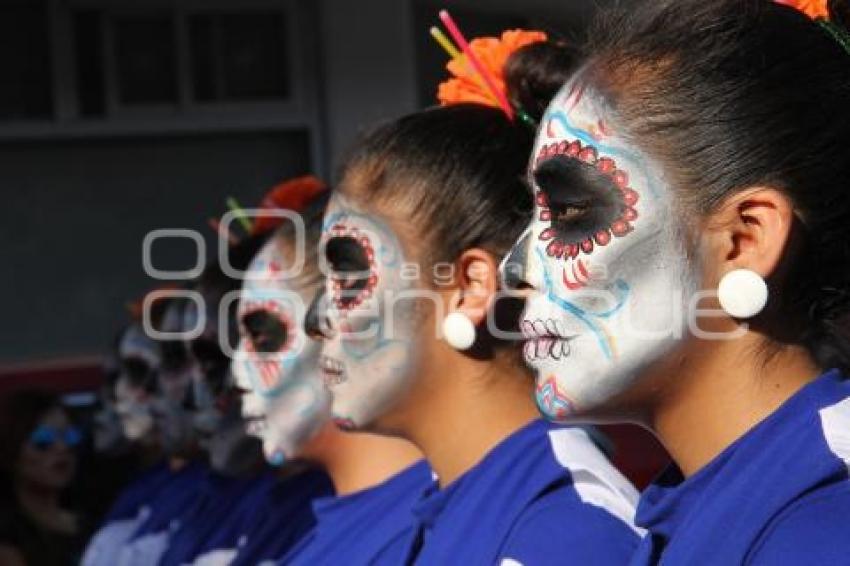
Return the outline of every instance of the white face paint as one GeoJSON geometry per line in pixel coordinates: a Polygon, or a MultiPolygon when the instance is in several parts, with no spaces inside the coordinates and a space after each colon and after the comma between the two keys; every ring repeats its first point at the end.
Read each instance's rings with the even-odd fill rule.
{"type": "Polygon", "coordinates": [[[292,281],[280,276],[286,263],[277,242],[272,238],[250,264],[240,297],[237,318],[240,324],[240,342],[231,368],[237,385],[247,392],[242,398],[242,416],[248,422],[247,431],[262,441],[264,454],[270,463],[276,466],[297,455],[301,446],[316,434],[327,421],[329,414],[329,395],[322,383],[318,368],[319,344],[308,339],[304,331],[304,316],[315,288],[297,288],[292,281]]]}
{"type": "Polygon", "coordinates": [[[398,238],[391,228],[375,215],[363,212],[341,194],[334,194],[324,218],[322,244],[332,274],[326,279],[327,319],[330,327],[323,343],[321,366],[323,377],[333,396],[332,412],[335,423],[343,429],[355,429],[367,426],[393,406],[407,391],[413,378],[413,361],[417,353],[415,338],[421,317],[417,311],[418,277],[405,272],[405,253],[398,238]]]}
{"type": "Polygon", "coordinates": [[[115,410],[119,418],[124,435],[131,441],[140,440],[150,435],[154,430],[153,407],[153,399],[150,393],[154,388],[156,377],[161,361],[159,350],[156,343],[146,335],[140,324],[132,324],[124,333],[120,340],[118,347],[119,373],[116,383],[116,395],[115,410]]]}
{"type": "Polygon", "coordinates": [[[686,309],[699,279],[684,254],[684,219],[679,218],[673,204],[673,190],[662,180],[657,167],[628,140],[603,97],[574,80],[567,84],[553,101],[541,123],[529,171],[535,198],[534,218],[502,267],[505,280],[512,280],[511,270],[518,269],[522,279],[537,291],[528,301],[522,322],[525,359],[537,372],[537,404],[545,416],[556,420],[593,412],[614,396],[629,389],[645,367],[671,350],[683,336],[687,325],[686,309]]]}

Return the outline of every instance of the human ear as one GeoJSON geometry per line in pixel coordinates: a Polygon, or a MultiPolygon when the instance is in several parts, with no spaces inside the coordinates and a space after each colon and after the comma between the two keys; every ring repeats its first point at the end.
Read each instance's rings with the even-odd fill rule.
{"type": "Polygon", "coordinates": [[[727,273],[737,269],[748,269],[767,279],[777,270],[788,244],[794,220],[794,209],[790,198],[776,189],[768,187],[758,187],[735,194],[726,200],[711,216],[706,225],[709,242],[708,251],[711,257],[705,258],[715,266],[710,270],[714,278],[718,279],[727,273]]]}
{"type": "Polygon", "coordinates": [[[475,326],[479,326],[485,319],[499,286],[498,263],[491,253],[482,249],[474,248],[463,252],[457,261],[457,291],[451,301],[449,307],[450,312],[460,312],[468,317],[475,326]]]}

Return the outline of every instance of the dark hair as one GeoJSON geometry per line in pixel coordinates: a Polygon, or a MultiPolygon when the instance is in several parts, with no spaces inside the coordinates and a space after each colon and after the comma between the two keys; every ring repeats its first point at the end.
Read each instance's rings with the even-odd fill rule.
{"type": "MultiPolygon", "coordinates": [[[[304,224],[304,267],[300,274],[294,281],[296,285],[307,287],[318,285],[323,279],[323,275],[320,270],[319,263],[319,244],[322,231],[323,215],[329,201],[330,191],[326,189],[314,197],[300,213],[304,224]]],[[[296,235],[294,225],[290,222],[285,222],[274,232],[274,238],[286,246],[296,245],[296,235]]]]}
{"type": "MultiPolygon", "coordinates": [[[[294,280],[296,285],[317,285],[321,280],[321,275],[318,265],[318,243],[320,238],[323,213],[328,201],[329,195],[328,191],[323,191],[311,199],[299,213],[304,223],[305,233],[304,267],[294,280]]],[[[255,256],[260,252],[267,242],[273,239],[285,245],[292,245],[295,241],[295,225],[291,222],[283,222],[280,226],[273,230],[255,234],[228,248],[228,260],[232,268],[241,273],[247,270],[255,256]]],[[[196,283],[197,289],[204,294],[207,301],[215,301],[213,308],[217,310],[221,299],[229,292],[239,290],[243,279],[226,274],[217,258],[205,270],[196,283]]],[[[192,341],[190,346],[197,357],[204,357],[213,362],[212,366],[220,369],[217,373],[222,374],[229,360],[217,343],[212,345],[207,338],[203,336],[192,341]]],[[[237,343],[239,333],[238,322],[236,314],[237,302],[229,302],[228,335],[229,344],[233,345],[237,343]]]]}
{"type": "Polygon", "coordinates": [[[34,389],[17,390],[10,394],[4,399],[0,421],[0,466],[4,467],[6,472],[11,473],[22,448],[41,419],[54,409],[64,410],[60,400],[57,396],[50,392],[34,389]]]}
{"type": "Polygon", "coordinates": [[[771,279],[773,309],[801,320],[791,341],[806,345],[821,366],[849,368],[850,356],[846,318],[850,304],[850,117],[850,55],[818,24],[796,10],[768,0],[652,0],[625,12],[606,15],[594,29],[587,50],[591,54],[581,77],[608,99],[634,143],[659,161],[686,208],[705,215],[735,192],[754,186],[770,186],[784,192],[792,200],[798,217],[793,231],[795,247],[786,251],[781,274],[771,279]]]}
{"type": "MultiPolygon", "coordinates": [[[[466,248],[481,247],[498,256],[505,253],[528,222],[532,204],[524,179],[535,131],[520,119],[512,121],[499,109],[477,104],[465,103],[432,108],[411,114],[381,126],[362,137],[345,163],[343,181],[359,198],[391,203],[410,216],[425,236],[426,259],[433,262],[454,261],[466,248]]],[[[548,103],[570,76],[578,58],[575,52],[561,44],[546,42],[525,46],[511,56],[504,69],[509,101],[538,122],[548,103]]]]}

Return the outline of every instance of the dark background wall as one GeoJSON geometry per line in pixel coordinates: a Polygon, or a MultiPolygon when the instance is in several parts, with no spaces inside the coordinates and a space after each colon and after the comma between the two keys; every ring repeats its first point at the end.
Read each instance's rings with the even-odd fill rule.
{"type": "MultiPolygon", "coordinates": [[[[203,233],[212,251],[216,242],[207,220],[225,212],[225,197],[234,196],[247,205],[254,205],[271,185],[285,178],[313,171],[329,178],[346,147],[363,127],[431,103],[436,84],[444,78],[445,57],[427,35],[439,8],[448,6],[470,37],[518,26],[537,26],[572,34],[582,29],[597,1],[506,0],[437,2],[409,0],[169,0],[5,0],[0,6],[0,233],[4,276],[0,280],[0,367],[100,355],[127,316],[125,305],[157,285],[142,270],[142,239],[156,228],[190,228],[203,233]],[[280,30],[252,33],[250,18],[239,20],[240,14],[283,13],[280,30]],[[263,72],[286,73],[285,81],[270,80],[263,72]],[[206,49],[207,71],[193,54],[206,49]],[[256,83],[253,95],[232,86],[256,83]],[[216,72],[220,83],[200,76],[216,72]],[[163,42],[175,53],[170,63],[163,42]]],[[[156,265],[168,269],[185,269],[194,262],[193,247],[182,241],[155,248],[156,265]]]]}

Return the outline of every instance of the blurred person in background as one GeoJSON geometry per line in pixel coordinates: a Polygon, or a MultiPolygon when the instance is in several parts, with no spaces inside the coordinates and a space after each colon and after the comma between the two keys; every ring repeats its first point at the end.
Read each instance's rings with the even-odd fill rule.
{"type": "MultiPolygon", "coordinates": [[[[87,566],[114,566],[131,542],[142,539],[158,547],[162,532],[174,517],[180,515],[196,494],[198,480],[202,476],[204,468],[200,463],[193,464],[197,451],[183,407],[192,378],[187,375],[191,370],[186,357],[177,350],[166,348],[148,336],[138,319],[139,308],[134,319],[121,334],[116,347],[119,370],[115,383],[115,409],[121,422],[124,436],[139,454],[143,468],[137,477],[122,490],[102,522],[100,528],[88,544],[82,563],[87,566]]],[[[151,320],[159,330],[164,331],[169,320],[181,319],[183,306],[179,299],[165,299],[152,302],[151,320]],[[170,310],[178,314],[169,316],[170,310]]]]}
{"type": "Polygon", "coordinates": [[[79,515],[63,506],[62,498],[74,477],[77,464],[75,449],[82,441],[82,433],[71,421],[69,415],[57,397],[49,393],[33,390],[23,390],[13,394],[7,399],[1,416],[0,447],[3,472],[8,475],[5,484],[8,490],[3,499],[0,511],[0,564],[7,566],[57,566],[77,564],[87,535],[83,519],[79,515]]]}
{"type": "Polygon", "coordinates": [[[260,509],[278,516],[282,527],[275,528],[275,521],[256,521],[245,528],[247,543],[239,548],[231,566],[252,566],[281,556],[284,564],[348,564],[397,563],[387,560],[383,550],[411,525],[410,502],[430,483],[431,473],[418,450],[408,442],[366,434],[353,434],[339,430],[330,420],[330,398],[319,371],[320,345],[308,337],[304,327],[307,306],[324,283],[318,256],[323,213],[329,194],[318,180],[302,179],[279,186],[274,199],[278,207],[299,213],[304,223],[303,240],[292,222],[283,223],[251,263],[241,291],[238,310],[240,340],[231,369],[243,394],[243,410],[250,432],[262,440],[266,458],[285,475],[260,509]],[[323,469],[332,482],[336,495],[320,493],[322,478],[314,469],[323,469]],[[304,259],[301,269],[296,268],[299,255],[304,259]],[[311,490],[312,497],[305,497],[305,490],[311,490]]]}
{"type": "MultiPolygon", "coordinates": [[[[232,343],[237,333],[235,326],[236,300],[226,303],[228,293],[238,290],[240,281],[226,274],[217,261],[212,261],[192,287],[204,298],[202,304],[189,300],[183,306],[179,327],[188,337],[192,330],[200,330],[199,335],[179,343],[191,368],[190,400],[188,410],[194,434],[210,465],[192,507],[184,516],[179,529],[173,530],[158,564],[163,566],[193,563],[198,556],[211,550],[209,544],[236,547],[240,533],[234,528],[234,509],[264,485],[262,474],[263,460],[259,441],[246,434],[240,410],[240,397],[230,376],[230,359],[224,349],[225,341],[232,343]]],[[[227,249],[229,262],[235,269],[242,271],[265,240],[263,236],[243,240],[227,249]]],[[[177,348],[176,342],[169,347],[177,348]]]]}

